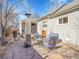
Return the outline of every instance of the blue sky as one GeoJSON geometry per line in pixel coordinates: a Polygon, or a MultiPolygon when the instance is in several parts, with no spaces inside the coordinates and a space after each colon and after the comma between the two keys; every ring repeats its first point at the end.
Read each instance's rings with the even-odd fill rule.
{"type": "MultiPolygon", "coordinates": [[[[28,3],[32,11],[37,13],[42,16],[46,14],[47,14],[48,11],[51,5],[52,1],[56,1],[54,0],[28,0],[28,3]]],[[[62,3],[67,3],[71,1],[72,0],[57,0],[57,3],[61,4],[62,3]]],[[[52,9],[54,7],[53,5],[52,9]]]]}
{"type": "MultiPolygon", "coordinates": [[[[22,4],[20,5],[21,7],[17,9],[19,10],[16,10],[20,12],[20,16],[21,18],[25,18],[25,16],[23,14],[27,11],[23,8],[26,8],[26,5],[28,5],[33,13],[36,13],[40,15],[41,16],[43,16],[47,14],[48,10],[49,10],[51,5],[53,1],[56,1],[54,0],[27,0],[24,2],[25,6],[23,5],[22,7],[22,4]]],[[[62,3],[67,3],[73,1],[71,0],[57,0],[57,3],[60,3],[58,5],[62,3]]],[[[52,9],[54,7],[53,5],[52,9]]],[[[14,0],[14,1],[15,1],[16,0],[14,0]]]]}
{"type": "Polygon", "coordinates": [[[48,10],[50,6],[50,1],[48,0],[28,0],[29,5],[32,11],[38,13],[40,15],[45,15],[43,14],[47,13],[48,10]]]}

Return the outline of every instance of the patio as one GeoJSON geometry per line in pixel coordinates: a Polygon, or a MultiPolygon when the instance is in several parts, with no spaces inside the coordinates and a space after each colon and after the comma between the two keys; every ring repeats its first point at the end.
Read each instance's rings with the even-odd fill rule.
{"type": "Polygon", "coordinates": [[[45,47],[42,45],[35,45],[33,46],[38,53],[45,59],[79,59],[79,51],[72,49],[69,45],[64,43],[61,43],[56,46],[59,46],[55,49],[51,50],[50,49],[45,47]]]}
{"type": "Polygon", "coordinates": [[[24,48],[24,41],[25,41],[22,37],[21,40],[15,42],[9,46],[6,47],[6,50],[4,55],[2,59],[43,59],[39,53],[32,47],[24,48]]]}

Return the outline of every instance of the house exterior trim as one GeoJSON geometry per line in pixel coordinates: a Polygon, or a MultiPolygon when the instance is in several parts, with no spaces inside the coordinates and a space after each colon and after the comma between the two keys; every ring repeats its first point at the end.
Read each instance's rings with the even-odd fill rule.
{"type": "Polygon", "coordinates": [[[71,12],[79,11],[79,5],[72,7],[71,8],[58,13],[56,12],[54,15],[53,13],[51,14],[45,15],[47,16],[41,17],[38,21],[38,22],[43,20],[48,19],[54,18],[60,16],[64,14],[73,13],[71,12]]]}

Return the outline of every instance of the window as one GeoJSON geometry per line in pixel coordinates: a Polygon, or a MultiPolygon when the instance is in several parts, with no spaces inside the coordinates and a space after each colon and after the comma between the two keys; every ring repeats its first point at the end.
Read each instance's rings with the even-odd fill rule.
{"type": "Polygon", "coordinates": [[[62,18],[59,19],[59,24],[62,24],[62,18]]]}
{"type": "Polygon", "coordinates": [[[41,24],[43,24],[43,27],[47,27],[47,21],[45,21],[41,24]]]}
{"type": "Polygon", "coordinates": [[[68,23],[68,17],[62,17],[64,18],[59,18],[59,24],[63,24],[68,23]]]}
{"type": "Polygon", "coordinates": [[[68,17],[63,17],[63,23],[68,23],[68,17]]]}
{"type": "Polygon", "coordinates": [[[47,27],[47,25],[45,24],[43,24],[43,27],[47,27]]]}

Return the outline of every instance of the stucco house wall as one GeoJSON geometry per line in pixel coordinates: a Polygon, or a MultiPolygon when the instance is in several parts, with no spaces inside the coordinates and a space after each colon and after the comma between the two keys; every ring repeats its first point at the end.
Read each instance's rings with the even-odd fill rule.
{"type": "MultiPolygon", "coordinates": [[[[65,42],[69,42],[76,45],[79,45],[79,11],[75,11],[77,12],[74,12],[62,15],[51,19],[46,20],[47,22],[47,26],[46,30],[48,30],[47,33],[52,33],[50,32],[54,33],[58,33],[59,34],[59,38],[63,40],[65,42]],[[59,24],[59,18],[66,17],[67,15],[68,19],[68,23],[64,24],[59,24]]],[[[42,22],[45,20],[38,22],[37,29],[39,33],[41,33],[42,27],[42,22]]]]}
{"type": "Polygon", "coordinates": [[[37,23],[37,32],[40,34],[42,34],[42,30],[46,30],[47,34],[46,32],[47,35],[49,31],[48,30],[48,19],[41,21],[37,23]],[[43,23],[44,21],[47,25],[47,27],[43,27],[43,23]]]}

